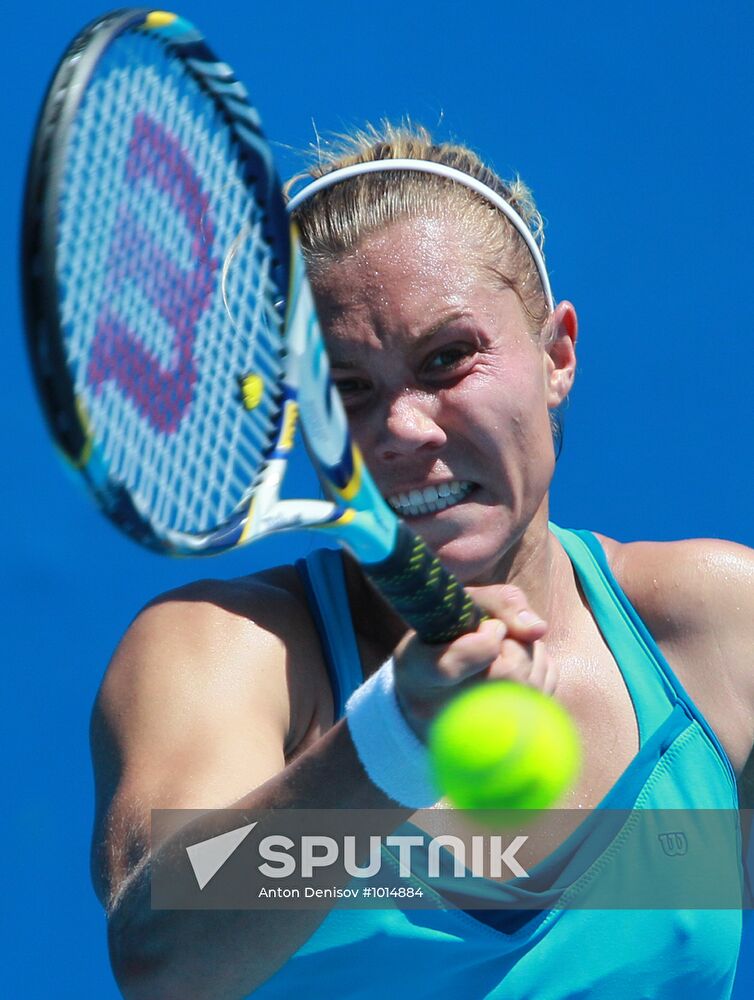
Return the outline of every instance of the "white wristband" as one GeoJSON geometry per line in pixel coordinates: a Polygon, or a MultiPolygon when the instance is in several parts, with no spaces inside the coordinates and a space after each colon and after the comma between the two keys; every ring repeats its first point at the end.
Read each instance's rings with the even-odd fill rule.
{"type": "Polygon", "coordinates": [[[346,704],[346,716],[352,739],[361,762],[370,779],[391,798],[403,806],[416,809],[432,807],[441,797],[433,778],[428,751],[409,726],[400,710],[395,691],[393,661],[391,657],[351,695],[346,704]]]}

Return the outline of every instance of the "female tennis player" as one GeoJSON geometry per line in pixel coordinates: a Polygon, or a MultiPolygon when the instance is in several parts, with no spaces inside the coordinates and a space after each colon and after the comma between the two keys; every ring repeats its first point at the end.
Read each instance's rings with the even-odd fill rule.
{"type": "MultiPolygon", "coordinates": [[[[555,464],[553,418],[574,383],[577,318],[572,304],[552,299],[541,250],[541,220],[523,183],[505,183],[464,147],[434,144],[423,130],[389,127],[356,135],[342,151],[320,160],[293,206],[338,387],[358,443],[384,495],[492,615],[474,632],[438,648],[419,643],[341,551],[319,549],[297,563],[230,582],[204,581],[155,600],[135,619],[112,660],[97,700],[92,727],[98,806],[93,855],[96,888],[108,911],[113,970],[126,997],[321,997],[676,998],[691,990],[708,999],[729,997],[739,948],[742,916],[738,910],[592,909],[577,906],[598,864],[579,834],[551,852],[520,856],[537,875],[516,910],[402,909],[197,912],[151,910],[148,875],[155,864],[170,865],[169,842],[149,843],[151,808],[276,807],[319,808],[391,807],[395,825],[435,799],[424,779],[426,727],[460,687],[508,677],[556,695],[578,724],[584,748],[583,773],[562,804],[565,808],[736,809],[754,737],[754,681],[751,624],[754,619],[754,557],[739,545],[713,540],[629,543],[549,524],[548,492],[555,464]],[[542,904],[554,884],[577,904],[560,908],[542,904]]],[[[598,861],[623,886],[636,877],[616,840],[598,861]]]]}

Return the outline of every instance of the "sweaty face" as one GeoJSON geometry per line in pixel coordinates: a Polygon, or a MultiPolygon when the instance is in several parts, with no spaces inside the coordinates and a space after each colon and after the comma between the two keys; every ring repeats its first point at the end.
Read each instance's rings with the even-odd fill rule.
{"type": "Polygon", "coordinates": [[[519,298],[483,266],[482,252],[454,221],[431,219],[404,220],[364,239],[350,256],[327,265],[314,279],[314,291],[336,382],[346,407],[352,432],[383,495],[464,583],[494,581],[511,547],[517,544],[545,499],[555,462],[548,414],[546,355],[532,337],[519,298]]]}

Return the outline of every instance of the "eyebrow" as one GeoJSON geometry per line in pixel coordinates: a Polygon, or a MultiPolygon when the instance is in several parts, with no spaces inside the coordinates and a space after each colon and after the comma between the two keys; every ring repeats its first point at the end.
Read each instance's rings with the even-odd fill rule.
{"type": "MultiPolygon", "coordinates": [[[[465,309],[459,309],[451,312],[444,316],[430,327],[420,333],[412,342],[413,348],[419,348],[438,333],[442,328],[460,319],[469,318],[470,312],[465,309]]],[[[330,367],[342,370],[353,370],[362,366],[358,362],[347,360],[330,359],[330,367]]]]}

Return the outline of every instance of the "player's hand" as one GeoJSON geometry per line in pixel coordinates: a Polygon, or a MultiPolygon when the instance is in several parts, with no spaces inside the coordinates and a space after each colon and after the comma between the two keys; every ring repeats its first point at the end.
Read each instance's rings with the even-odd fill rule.
{"type": "Polygon", "coordinates": [[[509,585],[468,588],[474,599],[491,617],[480,624],[475,632],[462,635],[448,644],[435,646],[422,643],[415,633],[410,633],[398,646],[395,656],[395,679],[398,702],[408,723],[421,739],[425,740],[431,723],[444,706],[466,686],[494,679],[516,681],[552,695],[556,687],[558,676],[555,664],[548,654],[543,640],[548,625],[530,607],[524,593],[517,587],[509,585]]]}

